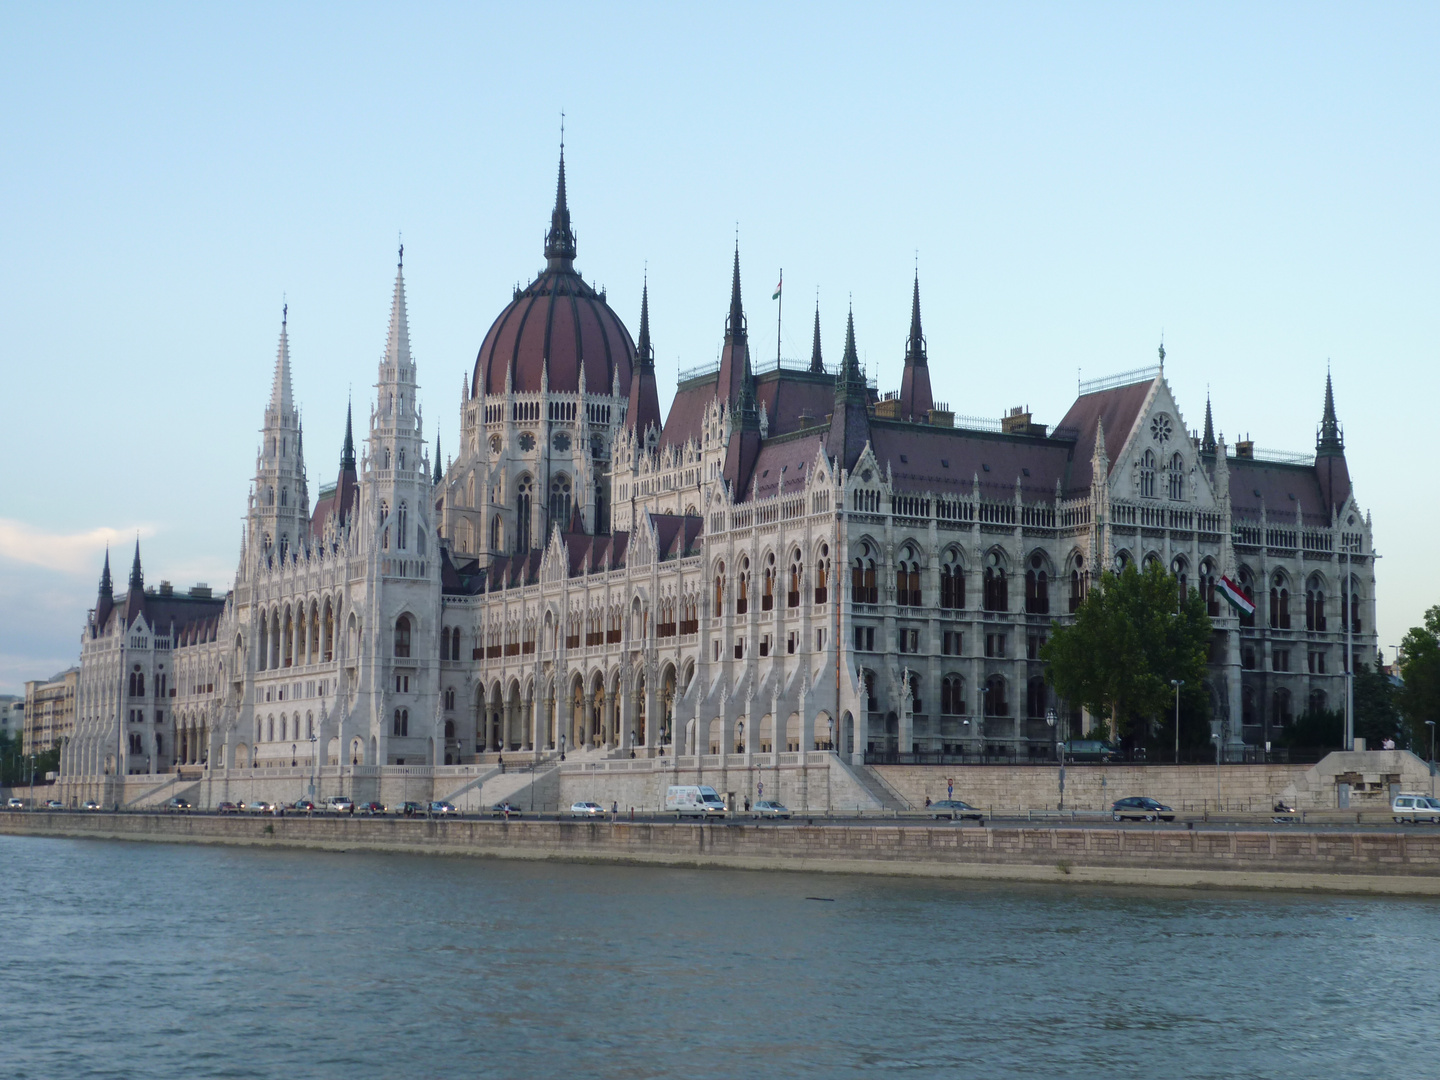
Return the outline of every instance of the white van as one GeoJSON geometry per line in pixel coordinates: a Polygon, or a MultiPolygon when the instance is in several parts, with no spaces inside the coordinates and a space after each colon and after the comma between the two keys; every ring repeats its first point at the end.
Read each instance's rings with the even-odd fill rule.
{"type": "Polygon", "coordinates": [[[352,812],[353,806],[352,800],[348,797],[341,795],[335,795],[329,797],[326,802],[325,809],[327,812],[335,814],[347,814],[352,812]]]}
{"type": "Polygon", "coordinates": [[[726,807],[720,796],[711,786],[685,786],[669,786],[665,799],[665,811],[674,812],[679,816],[722,817],[726,816],[726,807]]]}
{"type": "Polygon", "coordinates": [[[1440,822],[1440,801],[1420,793],[1403,793],[1395,796],[1392,802],[1392,813],[1394,822],[1402,824],[1408,822],[1413,823],[1421,821],[1440,822]]]}

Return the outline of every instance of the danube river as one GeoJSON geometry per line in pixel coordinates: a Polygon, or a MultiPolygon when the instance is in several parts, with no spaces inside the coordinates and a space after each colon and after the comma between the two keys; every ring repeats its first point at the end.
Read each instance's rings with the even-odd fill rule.
{"type": "Polygon", "coordinates": [[[531,863],[494,860],[0,837],[0,1074],[25,1078],[115,1078],[644,1077],[683,1078],[938,1076],[1009,1078],[1434,1076],[1433,1024],[1440,995],[1440,904],[1432,901],[924,881],[868,877],[531,863]]]}

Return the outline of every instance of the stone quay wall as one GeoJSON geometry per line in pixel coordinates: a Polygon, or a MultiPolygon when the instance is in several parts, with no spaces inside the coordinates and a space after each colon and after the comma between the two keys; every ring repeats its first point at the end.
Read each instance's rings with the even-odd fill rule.
{"type": "Polygon", "coordinates": [[[1440,896],[1440,833],[1419,830],[1394,832],[1322,830],[1298,828],[1213,830],[1034,827],[993,828],[905,824],[860,826],[798,823],[791,825],[661,823],[599,820],[541,821],[227,817],[139,814],[0,812],[0,834],[313,848],[346,851],[398,852],[766,870],[778,869],[911,876],[1192,887],[1274,888],[1440,896]]]}

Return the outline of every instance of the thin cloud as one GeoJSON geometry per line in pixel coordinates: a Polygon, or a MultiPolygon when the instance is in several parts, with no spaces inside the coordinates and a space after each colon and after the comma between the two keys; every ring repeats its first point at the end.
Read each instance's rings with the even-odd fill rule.
{"type": "Polygon", "coordinates": [[[93,572],[99,558],[107,546],[115,547],[133,541],[137,534],[142,537],[153,535],[154,529],[144,526],[134,529],[120,529],[101,527],[77,533],[54,533],[44,531],[24,522],[0,518],[0,558],[68,573],[93,572]]]}

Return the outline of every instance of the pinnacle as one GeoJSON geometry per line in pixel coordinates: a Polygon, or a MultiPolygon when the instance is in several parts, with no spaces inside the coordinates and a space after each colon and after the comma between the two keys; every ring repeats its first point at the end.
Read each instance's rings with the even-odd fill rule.
{"type": "Polygon", "coordinates": [[[637,364],[643,369],[654,370],[654,351],[651,341],[648,310],[648,279],[642,287],[642,307],[638,340],[637,345],[637,364]]]}
{"type": "Polygon", "coordinates": [[[550,229],[547,234],[544,254],[549,269],[572,270],[576,251],[576,238],[571,227],[566,188],[564,153],[562,144],[560,154],[555,202],[550,229]]]}
{"type": "Polygon", "coordinates": [[[906,363],[924,367],[927,363],[925,340],[922,331],[918,270],[914,282],[911,323],[907,346],[906,363]]]}
{"type": "Polygon", "coordinates": [[[738,240],[737,238],[734,257],[731,304],[727,324],[727,340],[744,339],[746,331],[741,294],[741,285],[738,240]]]}
{"type": "Polygon", "coordinates": [[[403,274],[403,266],[397,268],[385,358],[386,362],[392,364],[411,364],[411,358],[403,274]]]}
{"type": "Polygon", "coordinates": [[[814,325],[812,351],[810,369],[811,373],[823,373],[824,369],[821,345],[821,334],[819,304],[817,296],[814,325]]]}
{"type": "Polygon", "coordinates": [[[288,338],[288,304],[282,317],[282,323],[272,384],[272,393],[270,401],[270,409],[284,418],[291,413],[293,405],[288,338]]]}

